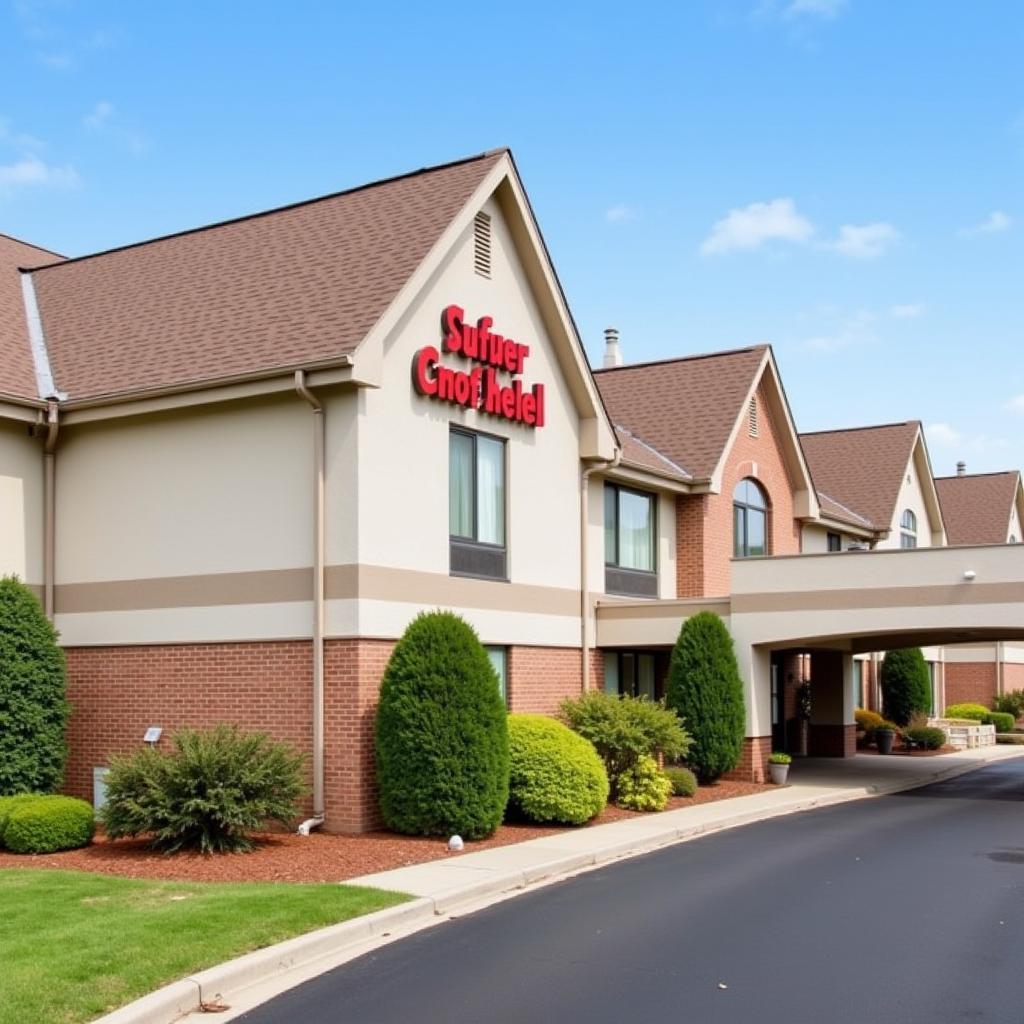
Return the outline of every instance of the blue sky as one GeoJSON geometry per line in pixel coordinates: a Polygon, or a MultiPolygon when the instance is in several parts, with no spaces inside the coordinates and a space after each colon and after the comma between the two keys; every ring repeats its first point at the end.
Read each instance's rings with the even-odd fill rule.
{"type": "Polygon", "coordinates": [[[771,341],[799,424],[805,430],[916,418],[924,420],[936,473],[950,473],[959,457],[977,471],[1024,465],[1024,6],[1016,0],[683,0],[674,4],[125,4],[25,0],[0,7],[0,230],[71,255],[88,252],[321,194],[501,145],[511,145],[592,359],[600,360],[602,328],[617,325],[629,362],[771,341]]]}

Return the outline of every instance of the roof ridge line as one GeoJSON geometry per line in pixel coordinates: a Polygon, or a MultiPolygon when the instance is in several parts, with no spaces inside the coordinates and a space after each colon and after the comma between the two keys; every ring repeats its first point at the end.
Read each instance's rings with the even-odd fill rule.
{"type": "Polygon", "coordinates": [[[53,250],[10,234],[5,232],[0,232],[0,237],[21,245],[24,245],[48,254],[59,257],[62,261],[67,258],[62,254],[53,250]]]}
{"type": "Polygon", "coordinates": [[[981,477],[1020,475],[1021,470],[1017,469],[1010,469],[1006,470],[975,473],[951,474],[936,476],[932,479],[937,480],[943,480],[970,479],[981,477]]]}
{"type": "Polygon", "coordinates": [[[673,363],[701,360],[766,350],[771,346],[765,343],[732,349],[678,356],[657,360],[651,360],[639,363],[633,363],[615,367],[592,368],[591,373],[596,374],[611,373],[673,363]]]}
{"type": "Polygon", "coordinates": [[[74,257],[69,257],[33,268],[18,268],[22,270],[31,269],[35,271],[48,270],[87,260],[211,230],[280,213],[372,189],[421,175],[434,173],[509,152],[508,147],[501,147],[437,165],[421,167],[415,170],[365,183],[357,186],[219,221],[209,223],[74,257]]]}
{"type": "Polygon", "coordinates": [[[866,425],[867,426],[825,429],[814,431],[806,431],[800,432],[798,436],[802,438],[816,435],[856,432],[871,430],[884,429],[903,426],[921,426],[922,421],[914,419],[905,421],[895,421],[887,423],[866,425]]]}
{"type": "Polygon", "coordinates": [[[694,475],[651,444],[647,442],[632,430],[621,424],[613,423],[614,427],[623,431],[632,439],[655,455],[674,469],[692,480],[694,475]]]}
{"type": "Polygon", "coordinates": [[[818,494],[826,498],[831,502],[868,526],[875,528],[874,522],[870,519],[857,512],[843,502],[835,498],[827,492],[817,487],[818,494]]]}

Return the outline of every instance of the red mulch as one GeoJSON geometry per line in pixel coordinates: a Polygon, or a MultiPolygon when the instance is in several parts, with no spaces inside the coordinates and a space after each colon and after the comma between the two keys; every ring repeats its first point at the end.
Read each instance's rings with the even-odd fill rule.
{"type": "MultiPolygon", "coordinates": [[[[308,837],[279,833],[260,835],[258,847],[250,853],[209,856],[193,853],[181,853],[169,856],[148,849],[144,840],[109,840],[102,836],[83,849],[45,855],[18,855],[0,852],[0,868],[21,867],[78,870],[129,877],[184,881],[223,882],[258,881],[309,882],[335,882],[362,875],[458,855],[449,853],[445,841],[434,838],[407,837],[381,831],[357,835],[332,835],[316,831],[308,837]]],[[[761,792],[772,787],[762,784],[721,780],[712,786],[701,787],[693,798],[673,797],[667,810],[761,792]]],[[[489,839],[466,843],[465,852],[487,849],[568,831],[565,827],[505,824],[489,839]]],[[[585,828],[636,816],[641,813],[610,806],[585,828]]]]}

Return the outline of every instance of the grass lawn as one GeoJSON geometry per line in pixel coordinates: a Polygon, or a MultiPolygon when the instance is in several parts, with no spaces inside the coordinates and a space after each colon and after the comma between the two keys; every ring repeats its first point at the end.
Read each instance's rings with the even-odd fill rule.
{"type": "Polygon", "coordinates": [[[314,929],[336,923],[405,901],[405,895],[334,884],[243,883],[231,884],[166,882],[118,878],[77,872],[19,869],[0,870],[0,1024],[70,1024],[89,1020],[194,971],[314,929]]]}

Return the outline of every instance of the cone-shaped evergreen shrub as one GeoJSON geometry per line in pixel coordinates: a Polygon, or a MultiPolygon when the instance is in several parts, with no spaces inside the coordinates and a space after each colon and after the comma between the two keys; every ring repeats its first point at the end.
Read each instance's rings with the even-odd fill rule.
{"type": "Polygon", "coordinates": [[[899,726],[906,726],[916,713],[929,713],[931,709],[931,685],[929,669],[920,648],[905,648],[887,652],[883,662],[880,678],[884,715],[899,726]]]}
{"type": "Polygon", "coordinates": [[[451,612],[420,613],[409,625],[393,651],[383,677],[376,721],[376,760],[381,812],[388,827],[401,833],[479,838],[491,834],[500,825],[509,795],[509,747],[506,711],[499,690],[499,680],[472,627],[451,612]]]}
{"type": "Polygon", "coordinates": [[[684,621],[671,657],[666,697],[667,704],[679,714],[693,739],[686,760],[702,783],[710,782],[732,769],[739,763],[745,731],[745,711],[743,691],[731,637],[721,619],[713,613],[702,612],[684,621]]]}
{"type": "Polygon", "coordinates": [[[62,781],[67,752],[65,730],[69,712],[67,700],[64,655],[57,642],[57,633],[45,616],[39,602],[27,587],[12,577],[0,578],[0,796],[25,792],[48,793],[58,788],[62,781]]]}

